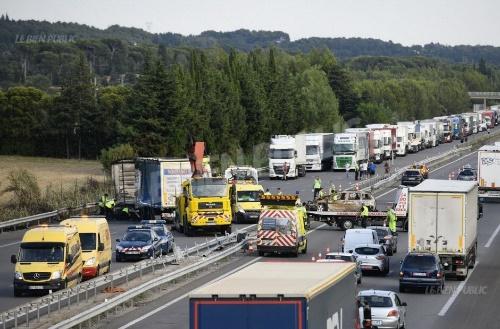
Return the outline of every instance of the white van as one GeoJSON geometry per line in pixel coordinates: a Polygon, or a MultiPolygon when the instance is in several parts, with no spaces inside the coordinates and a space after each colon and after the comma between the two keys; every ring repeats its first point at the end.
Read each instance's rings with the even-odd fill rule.
{"type": "Polygon", "coordinates": [[[343,245],[343,252],[353,253],[355,247],[361,244],[379,244],[379,240],[376,231],[371,229],[349,229],[345,231],[344,239],[342,239],[343,245]]]}

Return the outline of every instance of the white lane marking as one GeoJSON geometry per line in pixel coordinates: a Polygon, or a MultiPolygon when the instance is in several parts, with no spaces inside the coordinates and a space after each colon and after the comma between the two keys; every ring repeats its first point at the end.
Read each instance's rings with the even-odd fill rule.
{"type": "MultiPolygon", "coordinates": [[[[186,293],[167,303],[157,308],[130,322],[123,326],[119,327],[119,329],[125,329],[130,327],[136,324],[170,306],[184,299],[189,296],[188,295],[199,288],[196,288],[186,293]]],[[[258,257],[240,266],[205,284],[200,287],[203,287],[210,284],[220,280],[242,269],[243,268],[248,266],[262,259],[262,257],[258,257]]]]}
{"type": "Polygon", "coordinates": [[[0,248],[6,247],[22,243],[19,241],[18,242],[14,242],[2,245],[0,245],[0,248]]]}
{"type": "Polygon", "coordinates": [[[500,231],[500,224],[499,224],[496,229],[491,236],[487,242],[484,246],[485,248],[489,248],[491,245],[494,239],[500,231]]]}
{"type": "Polygon", "coordinates": [[[468,275],[466,279],[460,283],[451,296],[443,307],[438,314],[440,316],[445,316],[447,312],[462,291],[464,287],[474,271],[477,267],[479,263],[480,262],[476,262],[473,269],[472,270],[468,272],[468,275]]]}

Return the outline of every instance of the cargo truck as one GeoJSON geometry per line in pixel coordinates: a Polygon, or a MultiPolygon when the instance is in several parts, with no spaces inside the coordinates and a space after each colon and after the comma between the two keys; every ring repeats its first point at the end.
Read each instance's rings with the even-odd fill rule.
{"type": "Polygon", "coordinates": [[[452,138],[456,140],[460,140],[463,139],[463,121],[461,117],[457,115],[451,117],[451,124],[452,130],[451,128],[452,134],[452,138]]]}
{"type": "Polygon", "coordinates": [[[306,153],[305,138],[296,139],[295,137],[287,135],[276,135],[271,138],[269,150],[269,175],[270,179],[283,178],[285,174],[287,178],[294,178],[306,176],[306,153]],[[283,173],[286,168],[287,173],[283,173]]]}
{"type": "Polygon", "coordinates": [[[395,125],[391,127],[397,128],[396,129],[396,155],[399,156],[406,156],[407,153],[408,155],[409,149],[408,130],[408,126],[404,125],[395,125]]]}
{"type": "Polygon", "coordinates": [[[118,210],[124,207],[134,207],[136,200],[136,177],[135,160],[122,160],[112,164],[111,169],[111,175],[115,193],[116,199],[116,206],[118,210]]]}
{"type": "Polygon", "coordinates": [[[334,133],[309,133],[307,134],[299,134],[295,136],[296,140],[300,140],[304,139],[306,148],[305,152],[306,162],[306,170],[311,171],[316,171],[331,170],[333,162],[333,155],[332,150],[334,139],[334,133]]]}
{"type": "Polygon", "coordinates": [[[497,142],[493,145],[486,145],[481,147],[478,152],[478,170],[477,174],[479,187],[479,200],[482,202],[500,202],[500,143],[497,142]]]}
{"type": "Polygon", "coordinates": [[[409,189],[409,213],[408,252],[433,252],[439,256],[444,267],[445,274],[456,276],[459,280],[464,280],[467,276],[470,268],[474,267],[477,255],[477,222],[479,218],[478,203],[478,190],[476,182],[449,180],[438,180],[428,179],[417,186],[409,189]]]}
{"type": "Polygon", "coordinates": [[[439,117],[434,117],[433,119],[441,123],[442,125],[442,137],[441,139],[443,143],[448,143],[452,141],[451,130],[451,121],[450,117],[446,116],[443,116],[439,117]]]}
{"type": "Polygon", "coordinates": [[[196,290],[189,295],[189,303],[190,329],[328,329],[359,328],[359,320],[356,299],[355,263],[275,262],[258,262],[217,281],[196,290]]]}
{"type": "Polygon", "coordinates": [[[347,133],[349,132],[335,134],[334,138],[333,153],[334,160],[333,165],[333,170],[345,170],[347,166],[352,169],[355,163],[360,163],[363,161],[369,160],[369,133],[367,132],[359,132],[347,133]]]}
{"type": "Polygon", "coordinates": [[[142,219],[163,219],[172,221],[176,215],[176,206],[177,198],[180,194],[182,190],[181,186],[182,182],[192,177],[192,171],[190,161],[187,159],[149,158],[136,158],[136,167],[138,171],[137,184],[137,196],[136,207],[139,211],[142,219]]]}
{"type": "Polygon", "coordinates": [[[368,139],[368,160],[378,163],[382,162],[383,156],[383,137],[381,131],[377,129],[373,130],[368,128],[347,128],[344,133],[367,133],[368,139]]]}

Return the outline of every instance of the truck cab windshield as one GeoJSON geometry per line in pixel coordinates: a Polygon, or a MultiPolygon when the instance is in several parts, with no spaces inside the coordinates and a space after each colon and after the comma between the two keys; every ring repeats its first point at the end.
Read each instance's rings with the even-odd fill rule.
{"type": "Polygon", "coordinates": [[[38,242],[31,242],[29,243],[23,243],[21,244],[19,260],[21,262],[60,262],[64,261],[64,243],[38,242]]]}
{"type": "Polygon", "coordinates": [[[193,196],[198,197],[224,197],[226,194],[226,185],[216,184],[206,184],[194,185],[193,183],[192,188],[192,192],[193,196]]]}
{"type": "Polygon", "coordinates": [[[287,235],[291,234],[292,230],[292,223],[290,219],[286,218],[273,218],[267,217],[263,219],[262,224],[262,230],[275,231],[287,235]]]}
{"type": "Polygon", "coordinates": [[[306,148],[306,155],[315,155],[319,154],[319,146],[317,145],[307,145],[306,148]]]}
{"type": "Polygon", "coordinates": [[[261,192],[259,191],[240,191],[238,192],[237,193],[237,201],[240,202],[259,202],[260,200],[260,196],[261,192]]]}
{"type": "Polygon", "coordinates": [[[294,155],[295,153],[293,149],[270,149],[270,153],[269,157],[272,159],[290,159],[294,158],[294,155]]]}
{"type": "Polygon", "coordinates": [[[355,148],[353,144],[334,144],[333,149],[335,154],[336,153],[353,153],[355,152],[355,148]]]}

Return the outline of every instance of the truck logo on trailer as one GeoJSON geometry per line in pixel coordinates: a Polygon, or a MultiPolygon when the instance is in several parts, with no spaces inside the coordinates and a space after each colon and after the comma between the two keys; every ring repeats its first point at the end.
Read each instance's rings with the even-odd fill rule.
{"type": "Polygon", "coordinates": [[[326,324],[326,329],[342,329],[342,307],[340,310],[340,316],[338,311],[332,315],[332,317],[328,318],[326,324]]]}

